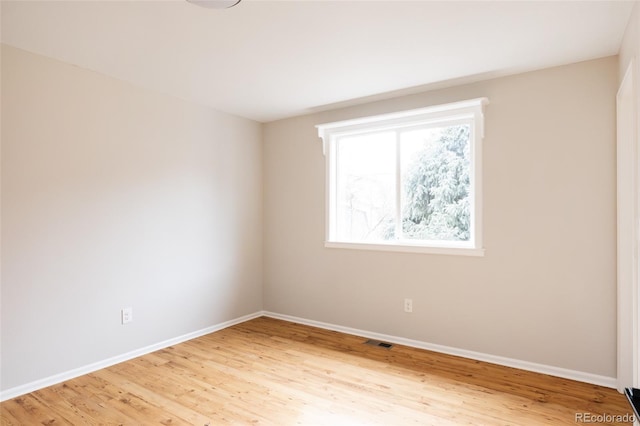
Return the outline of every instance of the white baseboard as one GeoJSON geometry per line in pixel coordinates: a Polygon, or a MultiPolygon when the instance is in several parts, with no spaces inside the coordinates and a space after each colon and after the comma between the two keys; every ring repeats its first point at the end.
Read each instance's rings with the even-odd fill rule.
{"type": "Polygon", "coordinates": [[[221,330],[229,327],[264,315],[260,310],[259,312],[247,315],[173,338],[129,352],[65,372],[54,375],[12,388],[0,392],[0,402],[72,379],[144,355],[174,345],[221,330]]]}
{"type": "Polygon", "coordinates": [[[617,384],[616,378],[604,376],[546,365],[467,350],[388,335],[347,327],[266,311],[262,314],[269,317],[321,328],[388,342],[466,358],[534,372],[588,383],[615,389],[617,384]]]}
{"type": "Polygon", "coordinates": [[[419,341],[410,339],[363,330],[265,311],[257,312],[151,345],[75,369],[41,379],[0,392],[0,402],[72,379],[174,345],[224,329],[234,325],[254,319],[261,316],[265,316],[320,328],[408,346],[462,357],[539,373],[594,384],[611,388],[616,388],[617,382],[615,378],[603,376],[498,356],[419,341]]]}

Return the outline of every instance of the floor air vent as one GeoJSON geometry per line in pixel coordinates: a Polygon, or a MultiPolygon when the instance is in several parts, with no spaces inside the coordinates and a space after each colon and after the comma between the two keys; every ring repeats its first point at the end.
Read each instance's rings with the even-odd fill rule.
{"type": "Polygon", "coordinates": [[[376,340],[370,339],[364,342],[364,343],[368,345],[380,347],[387,349],[389,349],[393,347],[393,344],[376,340]]]}

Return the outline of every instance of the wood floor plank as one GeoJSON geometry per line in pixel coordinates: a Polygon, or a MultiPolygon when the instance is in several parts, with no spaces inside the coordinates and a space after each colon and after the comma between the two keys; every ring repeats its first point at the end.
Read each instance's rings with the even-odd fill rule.
{"type": "Polygon", "coordinates": [[[67,382],[0,403],[1,425],[59,424],[188,425],[248,424],[285,425],[575,425],[577,413],[616,416],[630,413],[624,397],[612,389],[398,345],[388,349],[365,345],[362,337],[262,317],[89,374],[67,382]]]}
{"type": "Polygon", "coordinates": [[[55,412],[43,403],[33,394],[28,394],[2,403],[2,411],[5,411],[5,404],[7,404],[6,410],[22,425],[35,424],[41,424],[45,425],[52,424],[57,421],[67,422],[64,418],[62,414],[55,412]]]}

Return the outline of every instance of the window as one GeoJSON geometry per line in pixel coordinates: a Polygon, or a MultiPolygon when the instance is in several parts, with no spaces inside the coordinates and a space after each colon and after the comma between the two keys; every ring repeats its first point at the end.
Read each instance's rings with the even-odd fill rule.
{"type": "Polygon", "coordinates": [[[323,148],[327,166],[327,214],[326,247],[332,247],[474,255],[482,255],[481,203],[481,151],[483,131],[483,106],[488,102],[486,98],[472,100],[378,116],[318,125],[319,135],[323,140],[323,148]]]}

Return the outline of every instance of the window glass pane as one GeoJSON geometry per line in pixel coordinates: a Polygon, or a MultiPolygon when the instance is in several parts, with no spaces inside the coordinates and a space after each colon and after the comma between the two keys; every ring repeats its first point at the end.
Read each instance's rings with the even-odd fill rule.
{"type": "Polygon", "coordinates": [[[387,240],[395,238],[396,209],[395,204],[395,169],[396,147],[394,131],[340,138],[337,144],[336,227],[336,237],[343,241],[373,241],[387,240]]]}
{"type": "Polygon", "coordinates": [[[402,226],[402,239],[442,241],[469,241],[470,235],[470,142],[470,124],[457,125],[415,130],[403,132],[400,138],[401,148],[402,226]]]}

